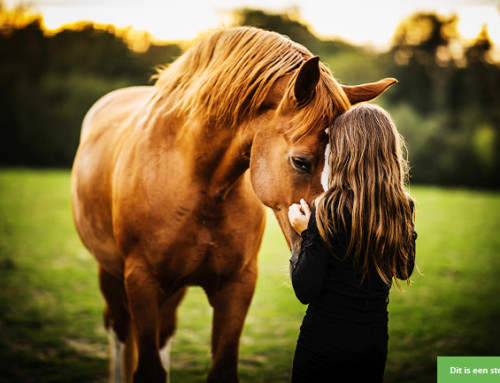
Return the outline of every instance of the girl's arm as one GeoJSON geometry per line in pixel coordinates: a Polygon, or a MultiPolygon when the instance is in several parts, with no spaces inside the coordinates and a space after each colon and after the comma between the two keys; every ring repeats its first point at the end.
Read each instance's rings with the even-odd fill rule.
{"type": "MultiPolygon", "coordinates": [[[[297,297],[301,303],[308,304],[320,294],[324,281],[330,253],[326,247],[317,229],[315,217],[315,210],[314,207],[308,218],[308,222],[307,229],[301,232],[302,239],[301,249],[296,263],[293,268],[291,277],[294,290],[297,297]]],[[[289,220],[293,221],[293,212],[292,215],[289,220]]]]}

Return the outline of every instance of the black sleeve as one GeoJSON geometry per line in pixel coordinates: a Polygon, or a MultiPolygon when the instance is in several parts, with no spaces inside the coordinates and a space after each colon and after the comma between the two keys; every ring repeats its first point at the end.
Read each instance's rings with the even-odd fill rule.
{"type": "Polygon", "coordinates": [[[296,296],[302,304],[307,304],[318,296],[323,286],[328,262],[330,256],[330,252],[324,243],[319,233],[316,225],[315,208],[313,207],[307,230],[301,234],[302,238],[301,249],[296,263],[292,271],[292,283],[296,296]]]}

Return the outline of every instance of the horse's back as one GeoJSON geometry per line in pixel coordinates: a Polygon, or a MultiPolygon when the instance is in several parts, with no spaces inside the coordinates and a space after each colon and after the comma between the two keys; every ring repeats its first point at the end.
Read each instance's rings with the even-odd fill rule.
{"type": "Polygon", "coordinates": [[[90,132],[94,131],[99,128],[101,124],[96,123],[96,121],[109,120],[114,127],[118,122],[124,118],[129,117],[132,113],[140,111],[142,105],[145,105],[153,90],[152,86],[137,86],[135,87],[129,87],[115,90],[101,97],[89,110],[83,120],[80,138],[82,142],[90,132]]]}

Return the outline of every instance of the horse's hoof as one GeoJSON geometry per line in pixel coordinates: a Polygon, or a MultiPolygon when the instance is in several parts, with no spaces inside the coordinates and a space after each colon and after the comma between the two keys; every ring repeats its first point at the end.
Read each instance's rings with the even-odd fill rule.
{"type": "Polygon", "coordinates": [[[134,375],[134,383],[167,383],[167,375],[165,371],[153,371],[153,369],[137,369],[134,375]]]}

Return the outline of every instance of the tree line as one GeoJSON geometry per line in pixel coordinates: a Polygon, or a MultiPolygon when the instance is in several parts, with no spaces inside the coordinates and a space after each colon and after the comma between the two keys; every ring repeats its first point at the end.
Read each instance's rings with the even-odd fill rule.
{"type": "MultiPolygon", "coordinates": [[[[336,78],[342,83],[351,84],[374,81],[384,77],[396,77],[400,82],[376,101],[390,112],[406,140],[409,149],[412,183],[420,183],[489,188],[500,187],[500,73],[500,64],[492,57],[494,48],[485,27],[471,44],[461,40],[456,28],[457,18],[429,13],[418,13],[401,22],[394,34],[391,49],[381,53],[340,40],[327,40],[318,38],[296,12],[274,14],[254,9],[240,9],[233,12],[234,25],[250,25],[279,32],[304,45],[329,65],[336,78]]],[[[36,16],[26,20],[17,14],[18,23],[13,21],[12,12],[0,4],[0,166],[70,167],[78,144],[81,122],[87,110],[98,98],[111,90],[126,86],[149,84],[157,66],[171,62],[183,52],[182,47],[175,43],[161,44],[148,41],[145,49],[138,51],[130,48],[130,41],[111,27],[102,27],[90,23],[61,30],[49,36],[44,30],[42,17],[36,16]]]]}

